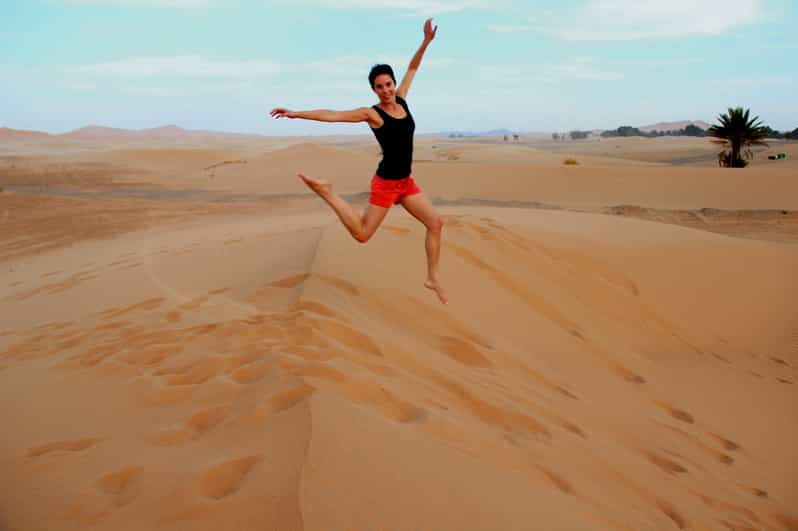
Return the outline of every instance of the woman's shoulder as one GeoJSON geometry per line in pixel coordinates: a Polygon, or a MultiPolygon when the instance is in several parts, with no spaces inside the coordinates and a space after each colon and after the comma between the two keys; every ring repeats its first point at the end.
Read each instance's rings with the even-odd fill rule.
{"type": "Polygon", "coordinates": [[[400,104],[408,113],[409,111],[407,101],[403,98],[397,95],[396,96],[396,102],[400,104]]]}

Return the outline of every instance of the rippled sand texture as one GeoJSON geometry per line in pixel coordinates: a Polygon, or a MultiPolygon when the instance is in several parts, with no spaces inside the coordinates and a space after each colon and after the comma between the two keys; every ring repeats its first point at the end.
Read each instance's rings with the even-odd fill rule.
{"type": "MultiPolygon", "coordinates": [[[[587,154],[572,168],[552,146],[421,139],[415,177],[445,217],[441,277],[451,302],[445,307],[424,286],[424,228],[399,207],[391,212],[377,235],[364,246],[352,240],[331,212],[292,175],[300,170],[328,177],[361,208],[377,155],[366,139],[328,139],[312,144],[273,139],[233,145],[151,146],[102,144],[49,147],[28,139],[3,145],[10,154],[0,159],[0,221],[0,422],[0,529],[49,530],[106,529],[512,530],[798,529],[795,407],[798,395],[798,192],[794,161],[769,166],[764,153],[744,172],[587,154]],[[187,196],[110,193],[110,190],[193,190],[187,196]],[[50,167],[73,167],[70,180],[50,167]]],[[[646,147],[676,157],[664,142],[646,147]]]]}

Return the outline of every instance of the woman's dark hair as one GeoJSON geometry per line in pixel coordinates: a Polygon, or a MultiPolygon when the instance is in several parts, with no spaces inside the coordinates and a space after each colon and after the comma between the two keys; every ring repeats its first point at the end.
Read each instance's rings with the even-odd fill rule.
{"type": "Polygon", "coordinates": [[[370,86],[373,88],[376,77],[383,74],[388,74],[392,79],[395,86],[396,80],[392,68],[386,64],[378,64],[373,66],[370,72],[369,77],[370,86]]]}

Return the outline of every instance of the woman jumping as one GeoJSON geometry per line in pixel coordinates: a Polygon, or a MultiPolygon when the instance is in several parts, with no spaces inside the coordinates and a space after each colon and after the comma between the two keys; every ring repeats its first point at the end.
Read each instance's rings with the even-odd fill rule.
{"type": "Polygon", "coordinates": [[[374,234],[393,204],[400,204],[413,216],[426,226],[427,278],[423,285],[435,292],[442,303],[447,303],[447,299],[438,279],[438,266],[440,251],[440,240],[443,222],[441,217],[413,180],[411,171],[414,129],[415,124],[405,99],[413,79],[419,67],[426,48],[436,35],[437,29],[429,19],[425,22],[423,43],[413,57],[398,90],[392,68],[385,64],[376,65],[370,70],[369,81],[372,89],[379,98],[378,104],[349,111],[316,110],[306,111],[293,111],[283,108],[274,108],[270,114],[275,118],[295,118],[329,122],[367,122],[382,148],[383,157],[372,179],[369,203],[362,216],[348,203],[332,190],[332,184],[326,180],[311,178],[301,173],[297,174],[305,184],[331,206],[350,233],[358,242],[365,243],[374,234]]]}

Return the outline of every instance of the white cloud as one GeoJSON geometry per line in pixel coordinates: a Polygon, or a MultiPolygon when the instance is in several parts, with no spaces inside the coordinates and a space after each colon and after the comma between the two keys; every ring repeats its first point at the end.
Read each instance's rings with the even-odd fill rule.
{"type": "MultiPolygon", "coordinates": [[[[323,78],[330,77],[363,80],[364,86],[367,86],[367,75],[373,64],[384,63],[391,65],[399,83],[411,59],[409,54],[405,56],[391,55],[378,56],[352,55],[344,55],[321,59],[312,60],[294,67],[285,67],[286,70],[296,70],[309,74],[319,74],[323,78]]],[[[455,59],[430,57],[423,60],[421,69],[426,70],[432,68],[441,68],[453,65],[457,63],[455,59]]]]}
{"type": "MultiPolygon", "coordinates": [[[[251,0],[261,5],[280,4],[296,6],[303,6],[341,10],[351,9],[376,10],[394,10],[403,14],[411,14],[421,16],[432,16],[441,14],[459,12],[469,9],[495,7],[495,0],[345,0],[259,0],[251,0]]],[[[225,5],[224,0],[51,0],[49,1],[72,5],[93,5],[139,7],[185,8],[204,7],[212,5],[225,5]]]]}
{"type": "Polygon", "coordinates": [[[518,66],[508,65],[481,65],[476,68],[480,80],[487,81],[492,83],[497,82],[516,82],[523,79],[524,73],[520,70],[518,66]]]}
{"type": "Polygon", "coordinates": [[[709,80],[703,82],[714,86],[731,87],[757,87],[778,86],[795,85],[798,81],[794,76],[788,76],[775,76],[756,78],[738,78],[709,80]]]}
{"type": "Polygon", "coordinates": [[[544,67],[542,75],[539,78],[544,81],[551,82],[556,82],[566,79],[576,79],[600,81],[612,81],[623,79],[624,75],[620,73],[608,70],[594,63],[593,59],[589,57],[577,57],[570,60],[570,62],[556,65],[549,65],[544,67]]]}
{"type": "Polygon", "coordinates": [[[704,58],[694,57],[688,58],[656,59],[607,59],[608,62],[615,65],[638,68],[657,68],[671,66],[684,66],[693,64],[697,64],[705,62],[704,58]]]}
{"type": "Polygon", "coordinates": [[[484,27],[489,30],[496,33],[510,33],[527,32],[533,30],[533,26],[525,25],[513,25],[493,24],[489,24],[484,27]]]}
{"type": "Polygon", "coordinates": [[[84,65],[65,67],[66,72],[102,77],[131,78],[242,78],[265,77],[275,75],[280,71],[280,67],[277,63],[267,60],[219,61],[208,60],[200,56],[174,56],[170,57],[154,57],[134,58],[84,65]]]}
{"type": "Polygon", "coordinates": [[[147,8],[151,7],[162,8],[188,8],[205,7],[209,5],[210,0],[52,0],[69,5],[81,5],[133,7],[140,7],[147,8]]]}
{"type": "Polygon", "coordinates": [[[363,55],[342,55],[339,56],[309,61],[299,66],[300,70],[319,73],[324,77],[329,76],[337,76],[350,77],[356,73],[365,77],[364,70],[369,68],[373,62],[367,57],[363,55]]]}
{"type": "Polygon", "coordinates": [[[97,89],[97,85],[93,83],[72,83],[68,85],[67,84],[67,88],[75,92],[95,92],[97,89]]]}
{"type": "Polygon", "coordinates": [[[742,25],[759,21],[762,15],[762,0],[589,0],[579,8],[561,13],[562,21],[542,29],[547,33],[569,40],[629,40],[649,38],[669,38],[693,35],[716,35],[742,25]]]}
{"type": "Polygon", "coordinates": [[[798,49],[798,43],[775,43],[771,44],[766,44],[761,47],[763,49],[786,50],[789,49],[798,49]]]}
{"type": "Polygon", "coordinates": [[[123,91],[131,94],[156,96],[161,97],[168,97],[179,96],[185,93],[183,90],[171,87],[125,87],[123,91]]]}
{"type": "Polygon", "coordinates": [[[493,4],[487,0],[292,0],[290,4],[335,9],[358,9],[381,10],[396,10],[421,16],[430,16],[463,11],[468,9],[489,7],[493,4]]]}

